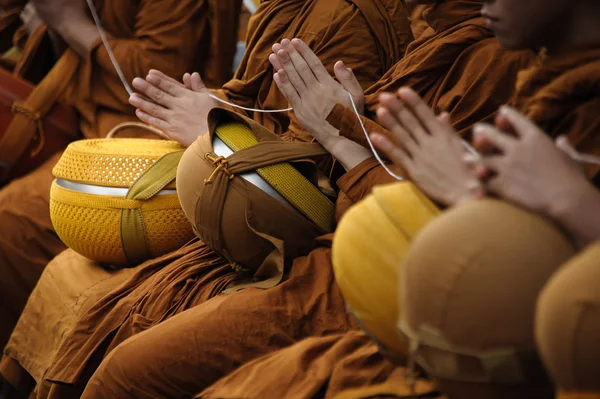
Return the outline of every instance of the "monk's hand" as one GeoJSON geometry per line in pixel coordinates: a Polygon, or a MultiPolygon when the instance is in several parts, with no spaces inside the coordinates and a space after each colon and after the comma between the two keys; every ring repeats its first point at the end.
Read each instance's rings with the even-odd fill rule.
{"type": "Polygon", "coordinates": [[[406,170],[414,182],[430,197],[445,205],[452,205],[483,197],[485,192],[475,174],[475,170],[463,161],[466,151],[460,139],[452,127],[447,114],[438,117],[421,99],[415,92],[407,88],[403,88],[398,91],[398,97],[386,92],[380,96],[380,107],[377,112],[379,123],[389,131],[389,135],[375,133],[371,135],[374,145],[386,154],[389,159],[406,170]],[[401,103],[399,97],[405,103],[401,103]]]}
{"type": "Polygon", "coordinates": [[[579,165],[568,156],[569,151],[574,151],[563,136],[555,144],[547,135],[532,122],[511,107],[501,107],[495,126],[484,124],[476,125],[474,129],[475,145],[484,155],[479,162],[478,173],[488,191],[518,205],[557,219],[566,209],[573,209],[592,187],[579,165]]]}
{"type": "Polygon", "coordinates": [[[36,9],[32,2],[28,2],[21,13],[19,18],[23,21],[23,25],[27,30],[30,35],[34,33],[43,23],[43,22],[38,14],[36,9]]]}
{"type": "Polygon", "coordinates": [[[182,84],[158,71],[152,70],[145,79],[137,78],[133,80],[133,87],[139,92],[132,95],[128,101],[137,108],[136,115],[140,120],[165,132],[170,137],[186,147],[192,144],[198,137],[207,133],[208,127],[207,123],[208,112],[219,104],[213,99],[209,97],[209,91],[202,81],[198,73],[184,76],[187,85],[182,84]]]}
{"type": "Polygon", "coordinates": [[[360,85],[349,68],[345,67],[341,62],[337,62],[336,73],[344,86],[331,77],[321,62],[305,43],[298,39],[290,40],[284,39],[280,45],[273,46],[274,53],[269,58],[276,71],[275,82],[293,108],[296,115],[304,127],[313,135],[318,135],[320,130],[327,125],[326,118],[337,103],[352,108],[349,92],[351,93],[358,110],[362,111],[364,107],[364,96],[360,85]]]}

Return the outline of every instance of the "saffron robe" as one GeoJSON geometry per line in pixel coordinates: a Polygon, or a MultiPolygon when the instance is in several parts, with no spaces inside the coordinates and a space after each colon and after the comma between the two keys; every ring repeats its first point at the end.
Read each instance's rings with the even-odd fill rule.
{"type": "MultiPolygon", "coordinates": [[[[318,392],[314,397],[354,399],[364,399],[379,396],[411,397],[410,394],[394,393],[389,387],[404,387],[406,377],[401,373],[384,373],[374,376],[373,370],[385,370],[387,360],[380,359],[373,365],[368,349],[375,350],[375,343],[366,341],[359,335],[347,334],[342,338],[334,339],[327,337],[306,341],[248,364],[218,382],[197,397],[205,399],[219,398],[228,399],[232,398],[241,399],[250,398],[257,393],[268,393],[268,396],[277,397],[285,392],[318,392]],[[325,369],[323,360],[330,358],[333,352],[337,355],[325,369]],[[318,370],[316,379],[313,373],[304,373],[303,370],[318,370]],[[340,353],[340,344],[348,348],[346,353],[340,353]]],[[[597,111],[600,106],[600,48],[587,48],[556,54],[541,55],[537,63],[519,73],[510,103],[541,127],[552,137],[565,133],[574,145],[582,152],[598,155],[600,151],[600,115],[597,111]]],[[[597,167],[586,167],[589,177],[597,176],[597,167]]]]}
{"type": "MultiPolygon", "coordinates": [[[[227,265],[201,243],[195,242],[165,257],[139,266],[136,274],[125,284],[105,297],[86,313],[66,339],[55,360],[54,352],[62,337],[51,337],[37,332],[50,330],[42,326],[46,321],[39,318],[39,309],[48,306],[64,307],[73,310],[73,302],[62,302],[60,297],[52,304],[38,302],[32,297],[6,349],[0,372],[10,381],[25,380],[29,389],[34,382],[40,383],[44,375],[51,380],[68,384],[42,384],[37,397],[78,397],[89,375],[82,369],[87,366],[92,372],[107,352],[125,339],[193,306],[198,305],[220,293],[235,276],[227,265]],[[47,348],[42,352],[30,351],[30,347],[47,348]],[[29,345],[30,341],[44,342],[48,345],[29,345]],[[58,366],[69,362],[68,367],[58,366]],[[84,347],[79,342],[88,342],[84,347]]],[[[359,1],[339,0],[304,0],[288,1],[272,0],[264,2],[250,21],[247,52],[234,78],[215,93],[229,101],[252,108],[279,109],[287,107],[287,102],[274,83],[268,58],[273,43],[286,37],[300,37],[314,49],[330,71],[347,47],[355,50],[344,56],[345,63],[354,69],[357,77],[364,87],[370,86],[403,55],[404,50],[412,38],[406,14],[400,2],[396,0],[359,1]],[[374,51],[376,57],[364,57],[374,51]]],[[[287,140],[311,139],[292,118],[290,114],[245,114],[287,140]]],[[[343,322],[334,322],[336,331],[348,326],[340,302],[333,307],[342,314],[343,322]]],[[[332,285],[326,276],[318,277],[319,287],[332,285]]],[[[61,262],[51,263],[55,275],[60,274],[61,262]]],[[[310,335],[312,331],[299,331],[295,339],[310,335]]],[[[80,267],[98,267],[83,260],[80,267]]],[[[229,361],[221,373],[229,372],[232,365],[229,361]]],[[[79,292],[86,291],[88,287],[79,287],[79,292]]],[[[248,353],[253,357],[262,353],[248,353]]],[[[217,379],[221,374],[215,374],[212,378],[217,379]]],[[[266,347],[259,350],[275,350],[266,347]]],[[[199,381],[207,384],[213,381],[199,381]]]]}
{"type": "MultiPolygon", "coordinates": [[[[217,0],[207,1],[185,0],[151,0],[140,2],[123,2],[119,0],[101,0],[97,5],[105,30],[110,33],[110,43],[128,81],[137,76],[143,76],[152,68],[160,69],[173,76],[180,76],[187,71],[198,69],[220,82],[226,77],[225,71],[230,71],[232,63],[236,37],[231,31],[230,13],[237,15],[241,0],[217,0]],[[223,54],[228,59],[213,58],[206,64],[209,54],[207,40],[214,40],[215,54],[223,54]],[[220,32],[211,32],[212,25],[220,27],[220,32]],[[224,21],[210,20],[224,16],[224,21]]],[[[46,264],[65,248],[53,230],[49,214],[49,195],[52,179],[51,170],[58,158],[58,154],[34,172],[9,184],[0,190],[0,313],[0,346],[4,346],[29,296],[46,264]]],[[[80,128],[82,136],[88,138],[101,137],[118,123],[135,119],[134,110],[128,103],[128,97],[111,63],[107,52],[99,40],[93,46],[85,59],[81,59],[68,49],[54,67],[72,71],[66,76],[56,74],[43,80],[32,94],[41,98],[54,97],[57,85],[66,86],[58,101],[75,108],[80,116],[80,128]]],[[[21,119],[24,128],[30,128],[32,120],[21,119]]],[[[26,48],[35,45],[27,43],[26,48]]],[[[28,57],[36,57],[32,52],[28,57]]]]}

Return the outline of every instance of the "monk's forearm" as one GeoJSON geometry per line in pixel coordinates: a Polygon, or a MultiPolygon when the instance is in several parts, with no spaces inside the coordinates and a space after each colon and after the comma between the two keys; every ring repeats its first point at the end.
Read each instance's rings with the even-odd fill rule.
{"type": "Polygon", "coordinates": [[[97,28],[91,20],[84,19],[72,20],[66,19],[64,23],[59,24],[53,29],[58,33],[71,49],[84,59],[88,57],[93,45],[96,43],[100,36],[97,28]]]}
{"type": "MultiPolygon", "coordinates": [[[[333,126],[340,131],[340,135],[345,137],[366,147],[369,145],[357,115],[351,110],[338,103],[327,117],[327,121],[333,126]]],[[[380,133],[386,135],[390,134],[385,129],[367,117],[362,115],[360,117],[368,133],[380,133]]]]}
{"type": "Polygon", "coordinates": [[[372,157],[371,152],[359,144],[339,136],[339,131],[330,125],[329,125],[324,129],[328,131],[323,136],[324,138],[319,141],[324,148],[341,163],[344,168],[348,171],[354,168],[367,159],[372,157]]]}
{"type": "Polygon", "coordinates": [[[600,192],[590,184],[588,184],[575,192],[570,193],[570,199],[563,201],[557,200],[549,212],[549,216],[562,226],[564,230],[568,233],[576,244],[582,248],[600,239],[600,192]]]}

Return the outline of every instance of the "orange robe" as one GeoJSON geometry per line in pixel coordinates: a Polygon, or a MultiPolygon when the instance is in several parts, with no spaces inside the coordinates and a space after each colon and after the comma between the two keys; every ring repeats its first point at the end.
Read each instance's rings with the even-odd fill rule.
{"type": "MultiPolygon", "coordinates": [[[[39,309],[50,307],[66,308],[74,312],[82,309],[71,302],[67,305],[59,297],[52,303],[41,303],[32,298],[6,350],[0,373],[12,383],[28,379],[18,377],[30,373],[36,381],[29,380],[29,387],[44,376],[49,380],[65,383],[40,388],[40,397],[77,397],[89,375],[83,368],[94,370],[108,351],[124,340],[194,306],[200,305],[221,292],[228,282],[237,277],[227,265],[201,243],[195,242],[168,256],[139,266],[135,275],[117,290],[107,295],[87,312],[67,338],[54,360],[54,352],[62,337],[42,335],[37,332],[50,330],[39,316],[39,309]],[[45,347],[44,352],[30,351],[30,347],[45,347]],[[46,346],[33,342],[48,342],[46,346]]],[[[329,69],[350,48],[343,58],[348,66],[352,67],[364,87],[370,86],[400,58],[412,37],[403,7],[397,0],[300,0],[290,1],[273,0],[263,2],[259,10],[250,21],[248,50],[235,77],[216,93],[230,101],[253,108],[278,109],[287,107],[287,102],[276,87],[268,58],[272,44],[285,37],[300,37],[314,49],[329,69]],[[375,50],[376,56],[365,57],[375,50]]],[[[248,115],[287,140],[311,139],[288,114],[256,114],[248,115]]],[[[319,300],[320,304],[312,312],[317,318],[330,307],[330,314],[339,314],[338,318],[322,325],[323,331],[344,331],[348,325],[341,301],[326,303],[319,300]]],[[[290,338],[269,343],[257,342],[257,348],[245,354],[247,360],[312,334],[313,330],[299,330],[290,333],[290,338]]],[[[318,273],[313,279],[306,280],[309,286],[328,287],[332,285],[328,268],[322,277],[320,269],[314,267],[329,257],[320,255],[307,267],[296,267],[298,275],[318,273]]],[[[229,371],[238,363],[231,352],[220,368],[204,380],[198,378],[199,390],[229,371]]],[[[261,294],[257,302],[276,296],[277,291],[254,291],[261,294]]],[[[62,263],[58,259],[50,265],[54,275],[61,274],[62,263]]],[[[276,324],[286,317],[282,307],[281,319],[274,315],[270,322],[276,324]]],[[[231,313],[246,300],[236,300],[231,305],[231,313]]],[[[206,303],[207,318],[218,317],[206,303]]],[[[230,327],[214,325],[225,333],[230,327]]],[[[80,267],[95,267],[82,260],[80,267]]],[[[288,295],[301,296],[301,290],[296,290],[288,295]]],[[[275,326],[264,334],[276,333],[275,326]]],[[[240,298],[253,290],[245,290],[240,298]]],[[[288,283],[280,292],[287,292],[288,283]]],[[[62,324],[61,331],[67,331],[67,327],[62,324]]],[[[292,328],[293,323],[288,323],[286,328],[292,328]]],[[[266,310],[268,306],[255,306],[266,310]]],[[[294,312],[295,319],[301,312],[294,312]]]]}
{"type": "MultiPolygon", "coordinates": [[[[216,85],[224,80],[231,68],[237,35],[231,33],[232,20],[236,22],[240,0],[217,0],[207,1],[185,0],[155,0],[140,2],[125,2],[118,0],[96,1],[104,28],[110,33],[110,43],[128,81],[137,76],[143,76],[152,68],[160,69],[173,76],[181,76],[184,72],[196,69],[203,71],[216,85]],[[210,47],[205,42],[209,39],[213,41],[210,47]],[[219,31],[211,31],[213,26],[219,27],[219,31]],[[218,17],[224,20],[210,19],[218,17]]],[[[66,247],[54,233],[49,214],[49,192],[52,179],[51,170],[59,155],[57,154],[45,164],[24,178],[16,180],[0,190],[0,346],[4,346],[29,296],[46,264],[66,247]]],[[[70,49],[65,53],[49,76],[40,83],[32,95],[48,98],[54,96],[56,87],[62,85],[66,86],[57,101],[74,107],[80,116],[80,130],[84,138],[101,137],[118,123],[135,119],[134,110],[128,103],[128,96],[116,74],[105,48],[97,40],[86,59],[80,59],[70,49]],[[69,76],[61,75],[61,70],[69,70],[69,76]]],[[[24,119],[23,125],[31,124],[30,120],[24,119]]],[[[34,52],[27,56],[35,58],[34,52]]]]}
{"type": "Polygon", "coordinates": [[[0,3],[0,56],[7,51],[13,46],[13,36],[22,24],[20,17],[20,13],[24,7],[25,1],[22,0],[14,1],[1,0],[0,3]]]}
{"type": "MultiPolygon", "coordinates": [[[[423,17],[429,26],[418,39],[411,43],[404,58],[390,69],[381,80],[367,90],[365,115],[362,119],[369,132],[386,131],[374,121],[380,93],[394,91],[404,86],[412,87],[436,112],[447,111],[451,116],[454,127],[460,131],[467,130],[472,124],[491,117],[512,95],[518,71],[531,65],[536,60],[533,51],[509,51],[502,49],[490,30],[485,27],[485,21],[480,14],[482,0],[447,0],[429,8],[423,12],[423,17]]],[[[334,107],[327,120],[340,131],[343,136],[366,145],[366,139],[358,120],[352,111],[339,104],[334,107]]]]}
{"type": "MultiPolygon", "coordinates": [[[[368,349],[374,350],[375,344],[365,340],[363,335],[351,333],[334,338],[329,337],[308,340],[248,364],[217,383],[197,397],[205,399],[234,397],[240,399],[263,396],[282,397],[289,392],[315,392],[315,398],[338,398],[359,399],[390,395],[401,398],[410,397],[410,393],[393,391],[392,387],[405,387],[405,375],[397,371],[393,373],[386,369],[388,362],[383,359],[372,360],[372,354],[368,349]],[[316,370],[318,379],[313,372],[304,374],[304,370],[316,370]],[[346,353],[340,350],[340,346],[348,348],[346,353]]],[[[545,130],[550,136],[555,137],[559,134],[566,134],[579,150],[587,153],[600,154],[600,57],[600,48],[590,48],[545,56],[534,66],[519,73],[511,103],[545,130]]],[[[597,177],[597,167],[588,167],[588,175],[597,177]]]]}

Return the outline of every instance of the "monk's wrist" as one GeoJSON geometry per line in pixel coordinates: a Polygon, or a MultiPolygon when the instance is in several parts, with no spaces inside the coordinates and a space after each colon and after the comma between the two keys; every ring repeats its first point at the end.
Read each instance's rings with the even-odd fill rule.
{"type": "Polygon", "coordinates": [[[84,58],[88,56],[94,44],[96,43],[100,36],[97,28],[93,22],[86,18],[65,18],[65,20],[58,24],[53,28],[55,32],[57,32],[68,45],[72,49],[79,55],[84,58]]]}

